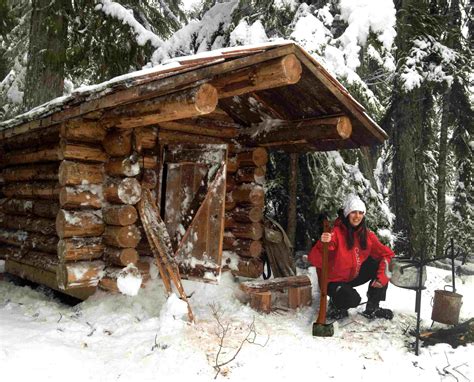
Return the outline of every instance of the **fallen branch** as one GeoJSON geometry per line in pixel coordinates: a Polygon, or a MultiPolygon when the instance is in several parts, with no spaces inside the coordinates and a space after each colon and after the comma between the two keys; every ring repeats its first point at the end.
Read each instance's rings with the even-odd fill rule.
{"type": "Polygon", "coordinates": [[[226,365],[234,361],[242,349],[245,343],[247,343],[263,347],[265,347],[269,340],[268,336],[264,344],[257,342],[257,336],[258,336],[255,324],[255,317],[252,321],[248,328],[247,336],[242,340],[240,344],[231,357],[225,361],[220,361],[219,359],[224,348],[224,343],[230,329],[230,325],[228,322],[225,326],[221,320],[221,313],[219,308],[214,304],[209,304],[212,312],[212,315],[215,319],[217,323],[218,327],[216,334],[219,339],[219,348],[216,355],[214,368],[216,372],[214,379],[221,373],[221,367],[226,365]]]}

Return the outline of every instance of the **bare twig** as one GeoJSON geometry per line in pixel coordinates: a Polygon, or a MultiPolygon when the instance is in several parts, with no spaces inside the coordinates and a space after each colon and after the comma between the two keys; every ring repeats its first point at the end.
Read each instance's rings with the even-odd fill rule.
{"type": "Polygon", "coordinates": [[[224,325],[221,319],[222,314],[218,306],[214,304],[209,304],[213,316],[217,323],[217,328],[216,335],[219,339],[219,347],[215,358],[215,362],[214,369],[217,371],[214,378],[215,380],[221,371],[221,367],[226,365],[234,361],[242,349],[245,343],[247,343],[263,347],[265,347],[269,340],[269,336],[264,343],[257,343],[257,337],[258,335],[255,324],[255,317],[252,321],[248,327],[248,331],[246,337],[242,340],[240,344],[231,357],[225,361],[220,361],[220,357],[223,349],[225,348],[224,343],[230,329],[230,324],[228,323],[224,325]]]}

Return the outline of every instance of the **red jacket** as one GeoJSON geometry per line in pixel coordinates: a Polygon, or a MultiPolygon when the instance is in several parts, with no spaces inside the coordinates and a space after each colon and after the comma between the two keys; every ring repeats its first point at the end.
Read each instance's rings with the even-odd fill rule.
{"type": "MultiPolygon", "coordinates": [[[[362,263],[366,261],[369,256],[379,261],[385,259],[388,266],[394,254],[391,249],[380,242],[375,234],[371,231],[367,229],[367,249],[361,249],[357,234],[355,233],[353,249],[348,249],[345,238],[347,232],[347,228],[340,219],[337,219],[333,228],[331,241],[328,244],[328,260],[329,264],[328,277],[328,282],[348,282],[356,278],[359,273],[362,263]]],[[[322,266],[322,242],[319,240],[309,253],[308,259],[319,271],[322,266]]],[[[385,273],[385,261],[380,261],[377,277],[383,286],[387,285],[388,279],[385,273]]]]}

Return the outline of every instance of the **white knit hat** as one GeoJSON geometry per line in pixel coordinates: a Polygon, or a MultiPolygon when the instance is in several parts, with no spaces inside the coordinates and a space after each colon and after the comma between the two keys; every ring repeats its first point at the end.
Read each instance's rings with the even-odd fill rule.
{"type": "Polygon", "coordinates": [[[366,211],[366,207],[364,203],[358,196],[354,194],[349,194],[344,203],[344,207],[343,212],[345,217],[347,217],[351,212],[356,211],[360,211],[364,213],[365,215],[366,211]]]}

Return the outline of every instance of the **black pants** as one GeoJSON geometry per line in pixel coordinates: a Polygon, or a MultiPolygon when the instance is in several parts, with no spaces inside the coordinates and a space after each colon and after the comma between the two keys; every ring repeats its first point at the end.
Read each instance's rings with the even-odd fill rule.
{"type": "Polygon", "coordinates": [[[347,309],[357,307],[360,303],[362,299],[354,287],[364,284],[370,280],[367,296],[370,301],[385,301],[387,285],[381,288],[375,288],[370,286],[373,281],[377,279],[377,273],[379,265],[379,262],[370,257],[361,265],[359,274],[357,277],[349,282],[328,282],[328,294],[331,298],[334,305],[340,309],[347,309]]]}

